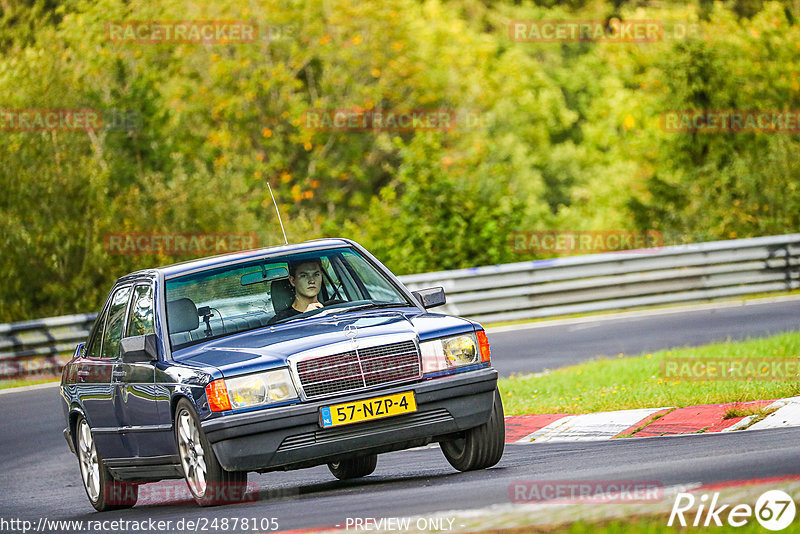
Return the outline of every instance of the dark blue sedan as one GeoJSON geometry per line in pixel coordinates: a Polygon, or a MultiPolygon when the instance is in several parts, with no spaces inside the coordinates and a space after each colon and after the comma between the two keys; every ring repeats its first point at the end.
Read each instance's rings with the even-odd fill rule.
{"type": "Polygon", "coordinates": [[[327,464],[335,477],[342,479],[367,476],[375,470],[378,454],[438,442],[449,464],[461,471],[487,468],[499,462],[504,449],[503,410],[485,331],[477,322],[426,311],[446,301],[441,287],[411,292],[384,266],[358,244],[344,239],[328,239],[203,259],[129,274],[117,281],[86,342],[79,345],[62,373],[61,390],[66,426],[64,434],[71,450],[77,455],[85,490],[97,511],[134,506],[140,483],[184,477],[195,500],[203,506],[242,500],[249,472],[295,469],[327,464]]]}

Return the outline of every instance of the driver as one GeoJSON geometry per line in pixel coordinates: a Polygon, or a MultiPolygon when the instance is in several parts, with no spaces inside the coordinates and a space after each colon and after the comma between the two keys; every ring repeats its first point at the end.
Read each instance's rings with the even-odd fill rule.
{"type": "Polygon", "coordinates": [[[289,281],[295,290],[295,299],[290,307],[277,312],[270,322],[276,322],[312,310],[322,308],[323,304],[319,302],[318,297],[322,283],[322,266],[319,259],[312,259],[299,262],[290,262],[288,266],[289,272],[289,281]]]}

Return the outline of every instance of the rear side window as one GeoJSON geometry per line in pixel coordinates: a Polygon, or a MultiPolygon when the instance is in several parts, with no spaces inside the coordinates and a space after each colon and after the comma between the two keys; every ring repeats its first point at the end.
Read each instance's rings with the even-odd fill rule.
{"type": "Polygon", "coordinates": [[[152,286],[148,285],[137,285],[134,290],[132,304],[127,326],[126,335],[130,337],[154,333],[152,286]]]}
{"type": "Polygon", "coordinates": [[[100,356],[101,344],[104,331],[104,327],[107,315],[107,309],[106,307],[96,321],[96,327],[93,331],[92,336],[87,345],[86,356],[90,358],[99,358],[100,356]]]}
{"type": "Polygon", "coordinates": [[[112,359],[117,357],[119,353],[119,346],[122,335],[126,310],[128,301],[131,291],[131,287],[129,286],[117,290],[112,297],[103,337],[103,343],[101,351],[101,358],[108,358],[112,359]]]}

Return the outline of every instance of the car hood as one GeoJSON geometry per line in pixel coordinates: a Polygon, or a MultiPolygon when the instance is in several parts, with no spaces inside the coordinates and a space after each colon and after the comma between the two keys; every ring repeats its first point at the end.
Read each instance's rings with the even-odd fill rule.
{"type": "Polygon", "coordinates": [[[257,329],[206,342],[176,351],[172,356],[179,362],[216,367],[225,378],[286,365],[287,358],[293,354],[346,341],[345,328],[356,327],[358,340],[366,340],[373,337],[394,334],[412,335],[420,341],[453,335],[474,330],[474,323],[465,319],[444,315],[424,313],[415,308],[393,310],[378,310],[347,313],[333,316],[315,317],[257,329]]]}

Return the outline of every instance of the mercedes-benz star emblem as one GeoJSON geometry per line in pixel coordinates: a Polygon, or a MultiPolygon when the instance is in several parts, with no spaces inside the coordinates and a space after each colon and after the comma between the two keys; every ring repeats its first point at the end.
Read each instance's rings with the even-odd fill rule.
{"type": "Polygon", "coordinates": [[[345,326],[344,331],[344,335],[350,339],[354,339],[358,334],[358,330],[356,326],[352,324],[349,324],[345,326]]]}

